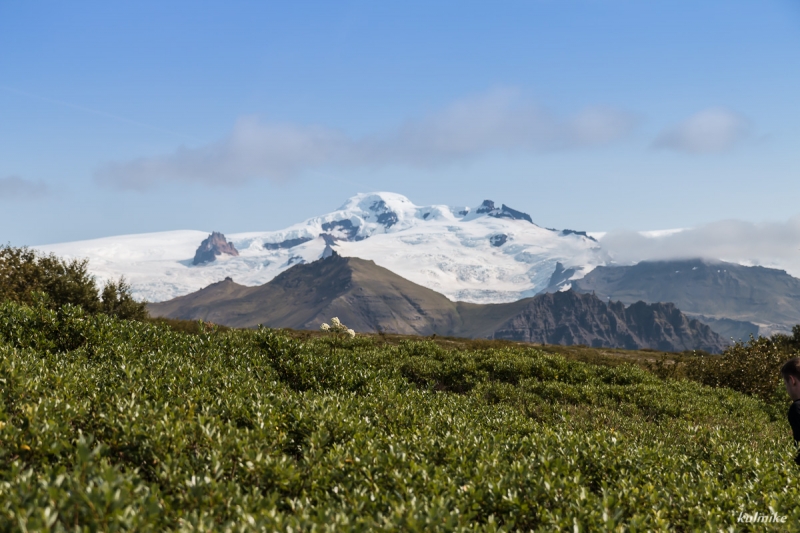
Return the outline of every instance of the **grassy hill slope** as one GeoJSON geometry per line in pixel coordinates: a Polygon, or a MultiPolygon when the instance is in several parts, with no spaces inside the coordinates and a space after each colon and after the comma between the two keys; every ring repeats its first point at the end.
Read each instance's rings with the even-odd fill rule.
{"type": "Polygon", "coordinates": [[[338,344],[318,335],[301,341],[272,330],[232,330],[186,335],[161,326],[88,316],[69,306],[58,311],[1,304],[0,321],[0,530],[72,529],[76,523],[94,530],[330,531],[395,531],[632,530],[716,531],[744,526],[736,522],[739,513],[775,513],[788,519],[781,527],[796,531],[800,518],[800,474],[794,463],[783,401],[766,402],[726,389],[711,388],[688,381],[663,380],[633,365],[597,366],[526,347],[496,346],[473,350],[449,350],[427,340],[383,344],[379,338],[358,337],[338,344]]]}

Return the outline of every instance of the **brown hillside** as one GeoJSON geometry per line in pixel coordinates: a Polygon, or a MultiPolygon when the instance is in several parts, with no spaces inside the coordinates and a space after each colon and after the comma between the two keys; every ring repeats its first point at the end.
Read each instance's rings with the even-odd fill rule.
{"type": "Polygon", "coordinates": [[[719,353],[724,347],[724,340],[705,325],[684,315],[673,304],[647,304],[640,302],[627,308],[621,303],[604,303],[593,295],[569,291],[542,295],[510,303],[483,305],[451,301],[441,294],[413,283],[372,262],[356,258],[345,258],[335,254],[328,258],[293,267],[260,287],[245,287],[228,280],[213,284],[195,293],[161,303],[151,304],[147,307],[153,316],[207,321],[234,327],[254,327],[260,324],[276,328],[315,329],[334,316],[358,332],[385,332],[410,335],[438,335],[511,340],[540,343],[570,345],[579,344],[600,347],[648,348],[669,351],[696,349],[719,353]]]}

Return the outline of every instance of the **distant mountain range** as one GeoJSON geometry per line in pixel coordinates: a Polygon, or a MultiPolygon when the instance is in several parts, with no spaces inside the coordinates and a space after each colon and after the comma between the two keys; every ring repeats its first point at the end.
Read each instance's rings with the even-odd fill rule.
{"type": "MultiPolygon", "coordinates": [[[[672,302],[689,315],[701,319],[726,338],[745,339],[752,334],[787,332],[800,321],[800,281],[781,270],[704,260],[647,262],[636,265],[618,265],[604,248],[601,235],[570,229],[557,230],[536,225],[534,216],[487,199],[475,207],[417,206],[402,195],[383,192],[355,195],[334,211],[278,230],[227,235],[189,230],[114,237],[37,247],[64,257],[89,258],[89,270],[101,282],[125,275],[136,298],[157,302],[188,294],[228,277],[245,286],[260,286],[298,264],[311,263],[336,251],[339,255],[370,260],[408,280],[446,296],[449,300],[481,304],[508,303],[546,293],[570,289],[632,304],[640,300],[649,303],[672,302]]],[[[644,233],[644,238],[660,238],[644,233]]]]}
{"type": "Polygon", "coordinates": [[[251,327],[261,324],[272,327],[315,329],[335,315],[358,332],[382,331],[409,334],[490,338],[563,345],[582,344],[599,347],[646,348],[669,351],[696,349],[719,353],[726,342],[706,325],[681,313],[674,305],[637,303],[627,307],[618,302],[606,303],[591,294],[563,291],[501,304],[479,304],[451,301],[442,295],[403,278],[371,261],[342,257],[334,253],[327,258],[292,267],[262,286],[249,287],[238,284],[229,279],[211,285],[199,291],[166,302],[149,304],[151,315],[187,319],[199,319],[236,327],[251,327]]]}
{"type": "Polygon", "coordinates": [[[449,299],[479,303],[507,302],[534,295],[546,288],[557,263],[563,264],[578,278],[598,265],[607,264],[610,258],[594,238],[582,231],[548,229],[535,224],[531,215],[487,199],[475,207],[417,206],[402,195],[383,192],[355,195],[335,211],[274,231],[216,235],[199,249],[211,232],[177,231],[122,236],[37,247],[64,257],[89,258],[89,270],[102,281],[125,275],[136,298],[157,302],[190,293],[228,276],[245,285],[262,285],[295,264],[311,262],[323,256],[327,248],[335,249],[340,255],[370,259],[407,279],[446,295],[449,299]],[[204,248],[216,242],[218,254],[204,248]]]}
{"type": "Polygon", "coordinates": [[[700,319],[726,338],[747,339],[751,333],[767,335],[790,330],[792,325],[800,323],[800,280],[789,275],[785,271],[761,267],[749,267],[730,263],[697,259],[676,261],[641,262],[631,266],[599,266],[581,279],[569,281],[569,285],[575,291],[592,293],[604,300],[618,300],[624,303],[644,302],[672,302],[685,313],[700,319]]]}

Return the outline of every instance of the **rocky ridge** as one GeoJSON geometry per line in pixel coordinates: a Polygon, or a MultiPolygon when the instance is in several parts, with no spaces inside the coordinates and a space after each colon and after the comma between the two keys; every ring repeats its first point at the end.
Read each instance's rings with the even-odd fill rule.
{"type": "Polygon", "coordinates": [[[562,288],[569,287],[578,292],[593,293],[603,300],[617,300],[629,304],[639,301],[650,302],[672,302],[684,312],[707,323],[726,338],[747,340],[750,334],[770,335],[774,333],[789,333],[793,325],[800,323],[800,280],[781,270],[756,266],[746,266],[719,261],[693,259],[669,261],[646,261],[630,266],[599,266],[581,279],[564,281],[557,279],[550,280],[562,288]]]}
{"type": "Polygon", "coordinates": [[[589,346],[680,351],[696,349],[719,353],[726,342],[706,325],[683,314],[672,304],[648,304],[640,302],[627,307],[619,302],[606,303],[594,295],[565,291],[528,298],[509,303],[485,305],[451,301],[442,295],[403,278],[369,261],[351,257],[341,257],[332,250],[328,258],[294,266],[264,285],[249,288],[228,280],[213,284],[197,292],[168,301],[149,305],[150,312],[155,316],[195,320],[199,319],[236,327],[254,327],[258,325],[299,329],[315,329],[335,315],[358,332],[384,331],[406,334],[505,339],[548,344],[584,344],[589,346]]]}
{"type": "Polygon", "coordinates": [[[232,256],[240,256],[233,243],[227,241],[224,235],[218,232],[212,232],[207,238],[202,241],[195,254],[192,264],[198,265],[215,261],[217,257],[224,254],[232,256]]]}

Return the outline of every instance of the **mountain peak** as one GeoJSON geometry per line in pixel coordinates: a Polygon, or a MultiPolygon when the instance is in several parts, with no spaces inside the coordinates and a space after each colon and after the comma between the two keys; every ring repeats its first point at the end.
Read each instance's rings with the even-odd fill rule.
{"type": "Polygon", "coordinates": [[[526,213],[511,208],[504,204],[503,204],[498,208],[493,201],[488,199],[483,201],[481,205],[474,210],[474,214],[471,218],[475,218],[479,216],[484,215],[496,218],[504,218],[514,220],[524,220],[533,224],[532,218],[526,213]]]}
{"type": "Polygon", "coordinates": [[[202,241],[195,254],[192,265],[196,265],[211,262],[216,260],[217,256],[224,254],[232,256],[239,256],[238,252],[232,243],[227,241],[223,233],[217,232],[212,232],[207,238],[202,241]]]}
{"type": "Polygon", "coordinates": [[[206,255],[198,255],[196,263],[204,267],[190,269],[199,244],[209,233],[192,231],[135,236],[74,244],[67,253],[92,258],[95,274],[106,280],[124,274],[132,283],[137,297],[153,301],[162,301],[197,289],[230,273],[239,282],[249,285],[264,283],[300,261],[311,262],[335,249],[340,255],[366,258],[454,299],[485,303],[508,301],[533,295],[545,287],[557,262],[583,272],[608,261],[607,253],[590,240],[570,235],[566,238],[531,223],[531,216],[489,199],[476,207],[437,204],[418,206],[401,194],[379,191],[353,195],[338,209],[271,231],[242,233],[229,236],[230,243],[220,234],[217,249],[206,255]],[[231,257],[234,244],[239,257],[231,257]],[[222,245],[233,245],[227,251],[222,245]]]}
{"type": "Polygon", "coordinates": [[[493,201],[487,199],[482,202],[482,204],[474,211],[478,214],[485,214],[490,213],[496,209],[493,201]]]}
{"type": "Polygon", "coordinates": [[[346,201],[337,211],[354,211],[367,213],[376,211],[382,208],[397,211],[404,211],[410,208],[413,209],[417,207],[405,196],[397,193],[387,192],[372,192],[370,193],[360,193],[353,196],[346,201]]]}
{"type": "Polygon", "coordinates": [[[699,349],[715,352],[721,351],[725,342],[707,326],[682,314],[673,304],[646,304],[642,302],[626,307],[620,303],[604,303],[594,295],[568,291],[542,295],[509,303],[486,306],[451,301],[441,294],[412,282],[370,261],[333,255],[327,258],[289,268],[263,286],[231,289],[230,284],[215,284],[192,294],[147,307],[154,315],[195,320],[200,319],[237,327],[252,327],[258,324],[299,329],[315,329],[330,316],[338,316],[355,330],[364,332],[383,331],[406,334],[429,335],[433,333],[456,336],[499,338],[527,342],[555,344],[578,344],[635,349],[648,348],[672,351],[699,349]]]}

